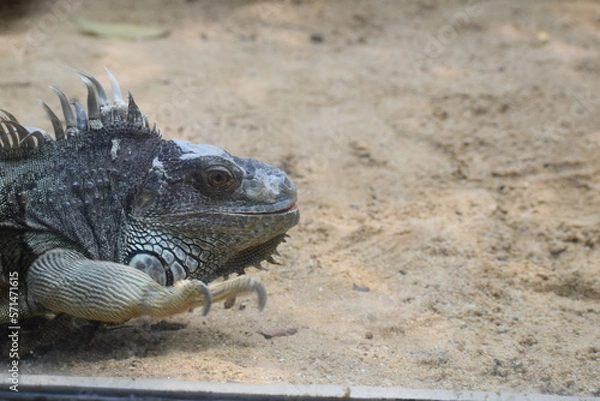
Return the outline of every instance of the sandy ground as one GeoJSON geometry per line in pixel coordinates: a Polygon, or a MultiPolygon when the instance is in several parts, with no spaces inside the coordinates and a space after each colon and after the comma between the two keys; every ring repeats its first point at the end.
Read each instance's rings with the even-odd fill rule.
{"type": "Polygon", "coordinates": [[[214,143],[239,156],[251,156],[286,169],[298,185],[302,219],[280,251],[282,266],[271,266],[267,272],[249,271],[266,282],[270,298],[265,312],[257,312],[255,299],[241,299],[232,310],[217,304],[206,318],[198,311],[169,318],[166,324],[148,318],[99,331],[90,343],[60,346],[22,362],[22,372],[99,376],[154,377],[204,381],[325,383],[455,389],[504,390],[600,396],[600,3],[593,1],[234,1],[216,2],[174,0],[137,2],[60,0],[0,3],[0,104],[28,124],[50,128],[36,99],[42,98],[59,107],[46,85],[55,84],[69,94],[85,98],[85,89],[68,65],[89,71],[107,83],[102,67],[108,66],[134,95],[142,110],[156,120],[165,137],[214,143]],[[75,16],[101,22],[127,22],[168,28],[167,37],[137,42],[82,34],[72,22],[75,16]],[[296,328],[295,335],[266,339],[260,331],[296,328]]]}

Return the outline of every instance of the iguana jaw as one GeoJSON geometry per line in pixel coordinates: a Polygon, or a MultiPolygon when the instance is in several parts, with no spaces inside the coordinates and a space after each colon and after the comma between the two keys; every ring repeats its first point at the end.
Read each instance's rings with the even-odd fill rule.
{"type": "Polygon", "coordinates": [[[223,266],[223,269],[234,272],[243,273],[245,268],[252,266],[262,269],[261,262],[265,260],[272,263],[276,263],[271,256],[275,253],[278,246],[281,242],[285,242],[286,234],[281,234],[263,243],[240,251],[229,259],[223,266]]]}
{"type": "MultiPolygon", "coordinates": [[[[280,243],[285,241],[287,229],[296,225],[299,220],[299,210],[294,200],[289,207],[272,212],[256,213],[254,215],[262,215],[266,216],[277,215],[287,215],[286,219],[289,225],[282,234],[277,235],[272,238],[244,249],[240,250],[227,261],[223,266],[227,271],[234,271],[243,272],[243,269],[250,266],[254,266],[260,269],[260,263],[265,260],[271,263],[275,263],[271,255],[276,253],[276,249],[280,243]]],[[[246,213],[248,216],[250,213],[246,213]]]]}
{"type": "Polygon", "coordinates": [[[129,255],[124,262],[130,265],[134,256],[138,255],[134,261],[137,268],[146,272],[162,285],[170,285],[175,281],[191,277],[209,282],[218,277],[241,272],[247,267],[254,266],[259,268],[262,261],[274,262],[271,256],[279,244],[285,240],[286,232],[299,222],[299,211],[295,200],[290,200],[274,210],[249,212],[208,213],[170,216],[168,223],[163,217],[160,226],[165,232],[152,232],[152,228],[158,225],[143,224],[143,218],[131,226],[130,237],[133,243],[129,249],[129,255]],[[189,247],[184,256],[178,257],[186,247],[175,243],[186,243],[189,247]],[[211,246],[205,246],[212,242],[211,246]]]}

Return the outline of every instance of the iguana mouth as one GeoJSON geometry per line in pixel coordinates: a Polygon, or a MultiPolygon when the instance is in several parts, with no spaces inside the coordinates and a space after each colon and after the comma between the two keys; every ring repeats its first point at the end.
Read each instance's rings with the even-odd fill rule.
{"type": "Polygon", "coordinates": [[[295,200],[290,203],[281,207],[270,210],[254,210],[242,211],[235,213],[241,215],[273,215],[284,214],[293,212],[297,212],[299,209],[295,200]]]}
{"type": "Polygon", "coordinates": [[[297,205],[296,201],[293,201],[290,206],[281,210],[275,213],[285,213],[295,211],[299,209],[297,205]]]}
{"type": "MultiPolygon", "coordinates": [[[[226,211],[222,210],[207,210],[199,212],[192,212],[173,213],[167,216],[169,217],[178,219],[181,218],[187,220],[194,217],[211,216],[217,215],[226,216],[258,216],[281,215],[292,213],[297,213],[299,209],[295,199],[291,202],[279,202],[283,205],[276,207],[271,207],[267,209],[255,209],[226,211]]],[[[139,220],[143,220],[143,218],[138,218],[139,220]]]]}

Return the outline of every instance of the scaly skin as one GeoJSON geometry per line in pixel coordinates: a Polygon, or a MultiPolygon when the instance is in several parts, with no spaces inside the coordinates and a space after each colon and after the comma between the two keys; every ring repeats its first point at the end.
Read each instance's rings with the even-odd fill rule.
{"type": "Polygon", "coordinates": [[[40,129],[22,126],[9,112],[0,114],[0,323],[9,323],[47,313],[62,314],[94,321],[120,322],[139,316],[167,316],[202,306],[207,313],[212,302],[233,297],[244,292],[257,292],[261,309],[266,301],[266,290],[258,279],[242,275],[217,284],[206,285],[217,278],[244,272],[245,268],[270,259],[288,230],[299,222],[295,186],[281,170],[255,160],[235,157],[213,145],[199,145],[177,140],[163,140],[156,129],[150,127],[130,95],[127,105],[121,98],[119,86],[109,72],[115,102],[109,103],[105,90],[92,75],[79,72],[88,89],[88,114],[79,103],[70,104],[59,89],[52,88],[59,98],[65,122],[64,127],[54,112],[43,103],[55,131],[55,140],[40,129]]]}

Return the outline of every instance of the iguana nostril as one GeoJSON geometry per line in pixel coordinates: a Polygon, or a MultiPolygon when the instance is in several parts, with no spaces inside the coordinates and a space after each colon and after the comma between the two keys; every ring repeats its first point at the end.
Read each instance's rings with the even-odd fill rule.
{"type": "Polygon", "coordinates": [[[287,193],[288,194],[295,194],[296,192],[296,188],[295,184],[291,181],[287,175],[286,175],[284,179],[281,183],[281,185],[282,191],[287,193]]]}

